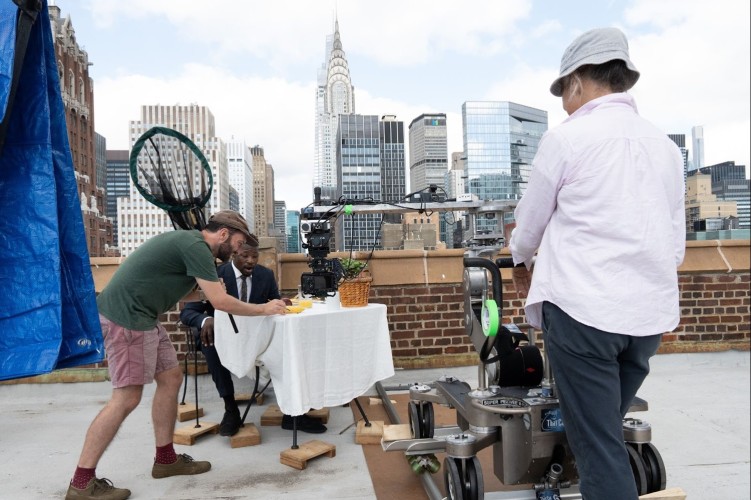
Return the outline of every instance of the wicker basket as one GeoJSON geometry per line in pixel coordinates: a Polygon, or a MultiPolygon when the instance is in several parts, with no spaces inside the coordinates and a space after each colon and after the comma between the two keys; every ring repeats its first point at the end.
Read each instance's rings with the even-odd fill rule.
{"type": "Polygon", "coordinates": [[[370,287],[373,278],[368,276],[351,279],[344,281],[338,285],[338,290],[340,298],[340,303],[342,307],[359,307],[366,306],[368,302],[370,287]]]}

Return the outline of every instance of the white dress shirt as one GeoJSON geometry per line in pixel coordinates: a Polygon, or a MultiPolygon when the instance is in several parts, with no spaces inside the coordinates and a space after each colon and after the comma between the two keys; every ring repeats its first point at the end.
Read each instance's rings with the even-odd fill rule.
{"type": "Polygon", "coordinates": [[[685,227],[683,161],[677,146],[661,131],[639,116],[632,97],[625,93],[615,93],[593,100],[581,107],[559,126],[546,132],[539,145],[526,191],[515,211],[516,225],[509,244],[515,262],[529,264],[538,249],[531,286],[525,309],[528,321],[534,327],[541,328],[542,302],[551,301],[577,321],[604,331],[635,336],[645,336],[672,331],[679,324],[679,301],[677,270],[685,253],[685,227]]]}
{"type": "MultiPolygon", "coordinates": [[[[246,278],[236,267],[233,260],[233,262],[231,262],[231,266],[235,274],[237,288],[238,294],[238,299],[242,300],[241,292],[242,288],[242,282],[246,278]]],[[[247,276],[247,293],[246,302],[250,298],[252,279],[252,274],[247,276]]]]}

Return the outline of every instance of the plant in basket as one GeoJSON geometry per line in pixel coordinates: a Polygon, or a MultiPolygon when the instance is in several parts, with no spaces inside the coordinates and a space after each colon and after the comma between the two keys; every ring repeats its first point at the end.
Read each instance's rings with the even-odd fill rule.
{"type": "Polygon", "coordinates": [[[343,271],[343,276],[338,286],[341,305],[344,307],[353,307],[364,306],[368,304],[368,300],[370,285],[372,278],[365,262],[350,258],[340,259],[340,263],[343,271]]]}

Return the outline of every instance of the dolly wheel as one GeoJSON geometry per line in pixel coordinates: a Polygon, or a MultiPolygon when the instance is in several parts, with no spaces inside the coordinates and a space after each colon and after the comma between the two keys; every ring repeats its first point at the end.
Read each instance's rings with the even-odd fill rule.
{"type": "Polygon", "coordinates": [[[431,402],[423,402],[420,406],[421,421],[422,435],[423,438],[433,438],[434,434],[435,425],[434,412],[433,407],[431,402]]]}
{"type": "Polygon", "coordinates": [[[638,495],[643,495],[649,493],[649,485],[646,467],[646,465],[637,449],[638,444],[627,442],[626,446],[629,456],[629,460],[635,480],[638,495]]]}
{"type": "Polygon", "coordinates": [[[447,457],[444,460],[444,475],[446,492],[448,500],[478,500],[484,496],[484,487],[481,466],[478,458],[476,456],[466,459],[447,457]]]}
{"type": "Polygon", "coordinates": [[[432,438],[434,435],[434,412],[431,402],[416,402],[410,401],[408,404],[409,421],[414,439],[427,438],[432,438]]]}
{"type": "Polygon", "coordinates": [[[665,490],[666,485],[666,472],[663,460],[656,447],[651,443],[645,443],[641,445],[641,456],[645,463],[649,488],[648,493],[665,490]]]}

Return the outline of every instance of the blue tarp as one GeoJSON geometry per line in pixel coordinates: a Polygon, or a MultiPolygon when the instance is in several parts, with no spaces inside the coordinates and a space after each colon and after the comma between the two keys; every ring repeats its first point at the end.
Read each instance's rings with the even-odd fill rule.
{"type": "MultiPolygon", "coordinates": [[[[99,362],[105,357],[95,298],[95,293],[73,164],[69,146],[49,17],[45,0],[32,29],[12,110],[4,149],[0,153],[0,305],[0,380],[16,378],[46,373],[55,369],[99,362]]],[[[6,113],[13,68],[18,8],[9,0],[0,0],[0,119],[6,113]]]]}

